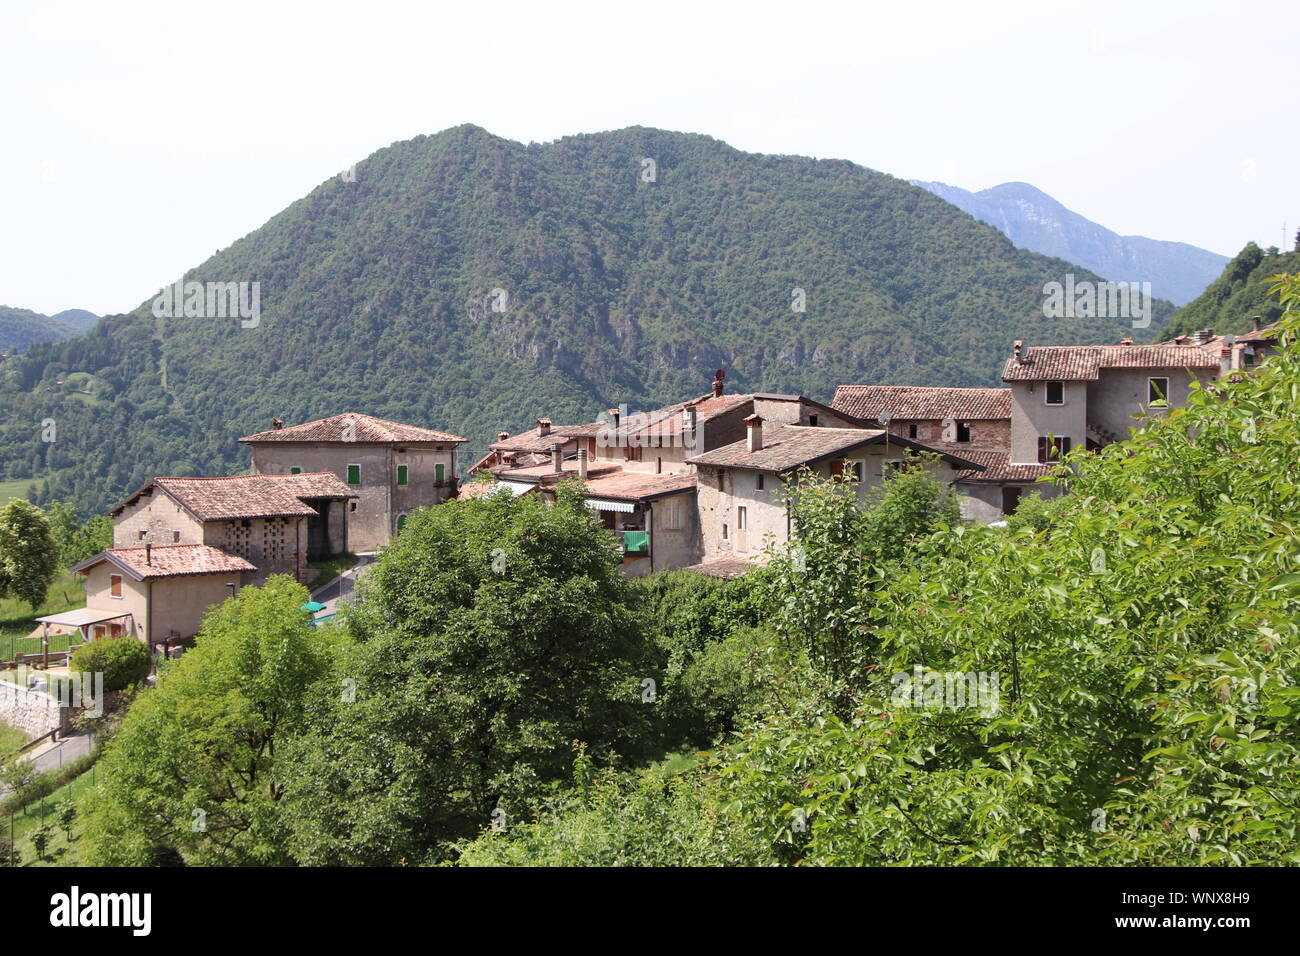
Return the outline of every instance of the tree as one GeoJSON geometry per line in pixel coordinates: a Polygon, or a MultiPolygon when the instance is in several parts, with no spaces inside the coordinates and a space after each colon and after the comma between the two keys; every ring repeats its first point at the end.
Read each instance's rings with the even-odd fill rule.
{"type": "Polygon", "coordinates": [[[70,844],[73,838],[72,829],[76,819],[77,807],[70,794],[59,807],[58,818],[59,825],[64,831],[67,840],[70,844]]]}
{"type": "Polygon", "coordinates": [[[307,590],[285,576],[272,576],[262,588],[247,587],[209,613],[196,640],[196,646],[163,668],[156,687],[141,692],[101,757],[102,784],[90,796],[85,811],[86,857],[95,865],[146,865],[178,855],[191,864],[270,865],[288,863],[282,806],[284,769],[280,760],[285,742],[301,725],[310,688],[327,670],[331,641],[328,629],[311,629],[301,609],[307,590]]]}
{"type": "Polygon", "coordinates": [[[43,861],[49,861],[46,852],[53,836],[53,830],[50,824],[46,823],[42,823],[32,834],[31,841],[39,859],[43,861]]]}
{"type": "Polygon", "coordinates": [[[546,786],[570,773],[573,739],[585,740],[595,761],[610,762],[634,747],[650,721],[644,681],[658,679],[649,641],[639,635],[630,585],[620,574],[616,542],[583,504],[580,490],[566,483],[558,488],[554,505],[498,493],[415,513],[362,583],[362,599],[346,618],[355,639],[336,678],[344,680],[313,713],[313,728],[294,744],[289,795],[295,856],[304,864],[356,865],[433,862],[449,858],[453,843],[495,822],[521,821],[546,786]]]}
{"type": "Polygon", "coordinates": [[[39,508],[22,499],[11,499],[0,511],[0,597],[12,595],[26,602],[34,609],[42,605],[59,569],[58,550],[51,533],[49,522],[39,508]]]}
{"type": "Polygon", "coordinates": [[[147,678],[152,662],[148,649],[143,642],[133,637],[101,638],[85,644],[72,654],[71,669],[84,674],[103,673],[103,690],[108,691],[118,691],[140,684],[147,678]]]}

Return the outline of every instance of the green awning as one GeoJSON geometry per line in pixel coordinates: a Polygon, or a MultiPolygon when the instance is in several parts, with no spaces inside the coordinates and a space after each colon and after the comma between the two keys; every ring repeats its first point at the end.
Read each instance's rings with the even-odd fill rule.
{"type": "Polygon", "coordinates": [[[326,605],[325,604],[313,601],[309,601],[300,607],[303,610],[314,614],[326,609],[326,605]]]}
{"type": "Polygon", "coordinates": [[[626,531],[622,533],[626,553],[647,553],[649,550],[649,531],[626,531]]]}

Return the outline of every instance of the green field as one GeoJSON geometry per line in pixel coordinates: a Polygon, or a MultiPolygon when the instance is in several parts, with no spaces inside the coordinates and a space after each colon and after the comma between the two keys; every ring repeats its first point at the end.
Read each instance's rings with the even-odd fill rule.
{"type": "Polygon", "coordinates": [[[96,776],[93,764],[90,769],[44,798],[33,802],[10,817],[0,817],[1,841],[7,844],[12,830],[20,866],[69,866],[78,864],[78,854],[76,842],[82,827],[80,818],[73,823],[71,842],[58,822],[58,815],[61,805],[70,797],[78,804],[85,793],[93,788],[96,776]],[[43,860],[39,858],[31,841],[32,835],[43,822],[51,823],[52,834],[43,860]]]}
{"type": "MultiPolygon", "coordinates": [[[[0,660],[11,660],[15,652],[27,654],[38,653],[41,649],[41,639],[26,637],[37,626],[33,618],[84,606],[85,595],[80,576],[69,572],[61,572],[52,584],[41,607],[34,612],[28,604],[11,597],[0,599],[0,660]]],[[[49,650],[54,651],[67,650],[68,635],[51,635],[49,650]]]]}
{"type": "Polygon", "coordinates": [[[35,483],[33,479],[19,479],[8,481],[0,481],[0,506],[13,497],[26,498],[29,490],[35,483]]]}
{"type": "Polygon", "coordinates": [[[22,730],[0,721],[0,757],[7,755],[21,747],[27,740],[27,736],[22,730]]]}

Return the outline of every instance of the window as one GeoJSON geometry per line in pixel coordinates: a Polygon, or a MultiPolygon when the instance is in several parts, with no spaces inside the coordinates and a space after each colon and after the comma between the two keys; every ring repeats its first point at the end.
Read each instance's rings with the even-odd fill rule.
{"type": "Polygon", "coordinates": [[[969,424],[964,422],[958,422],[956,428],[956,441],[959,443],[967,443],[971,441],[971,434],[969,424]]]}
{"type": "Polygon", "coordinates": [[[677,499],[670,499],[661,502],[657,509],[663,530],[681,530],[682,524],[682,514],[681,501],[677,499]]]}
{"type": "Polygon", "coordinates": [[[138,540],[144,540],[149,532],[145,529],[140,529],[138,532],[138,540]]]}
{"type": "Polygon", "coordinates": [[[813,414],[809,416],[809,425],[813,427],[818,426],[819,418],[817,414],[813,414]]]}
{"type": "Polygon", "coordinates": [[[292,475],[297,475],[302,473],[301,467],[295,466],[291,466],[288,472],[292,475]]]}
{"type": "Polygon", "coordinates": [[[758,473],[756,479],[756,486],[757,490],[763,490],[765,485],[765,477],[763,473],[758,473]]]}
{"type": "Polygon", "coordinates": [[[642,461],[642,448],[638,445],[634,447],[630,445],[624,445],[624,460],[629,461],[642,461]]]}
{"type": "Polygon", "coordinates": [[[408,483],[408,465],[398,465],[397,470],[397,485],[404,486],[408,483]]]}
{"type": "Polygon", "coordinates": [[[122,576],[118,574],[112,574],[110,577],[110,596],[119,599],[123,597],[122,586],[122,576]]]}
{"type": "Polygon", "coordinates": [[[357,502],[351,500],[349,510],[351,512],[355,512],[357,509],[357,502]]]}
{"type": "Polygon", "coordinates": [[[1153,377],[1148,379],[1148,405],[1156,407],[1167,407],[1169,379],[1165,377],[1153,377]]]}
{"type": "Polygon", "coordinates": [[[722,540],[728,540],[729,536],[728,527],[727,523],[723,523],[721,529],[721,534],[722,540]]]}
{"type": "Polygon", "coordinates": [[[862,483],[864,475],[864,464],[860,461],[851,461],[846,463],[846,475],[852,477],[857,483],[862,483]]]}
{"type": "Polygon", "coordinates": [[[1067,437],[1053,438],[1041,435],[1038,439],[1038,462],[1043,463],[1052,463],[1059,462],[1061,457],[1069,452],[1071,447],[1071,439],[1067,437]]]}
{"type": "Polygon", "coordinates": [[[1064,383],[1060,381],[1050,381],[1045,384],[1044,401],[1045,405],[1055,405],[1059,406],[1064,404],[1064,383]]]}
{"type": "Polygon", "coordinates": [[[918,439],[918,427],[916,423],[910,423],[908,426],[908,439],[918,439]]]}
{"type": "Polygon", "coordinates": [[[740,531],[747,530],[747,506],[738,506],[737,511],[737,530],[740,531]]]}
{"type": "Polygon", "coordinates": [[[358,464],[347,464],[347,483],[350,485],[361,485],[361,466],[358,464]]]}
{"type": "Polygon", "coordinates": [[[181,538],[181,532],[178,530],[173,530],[172,534],[173,538],[173,543],[179,543],[181,538]]]}
{"type": "Polygon", "coordinates": [[[882,477],[887,479],[893,475],[901,472],[904,468],[905,463],[901,458],[882,461],[882,477]]]}
{"type": "Polygon", "coordinates": [[[440,484],[444,483],[445,469],[445,464],[435,464],[435,483],[440,484]]]}
{"type": "Polygon", "coordinates": [[[396,531],[400,534],[404,527],[407,519],[407,515],[402,514],[397,517],[396,526],[396,531]]]}

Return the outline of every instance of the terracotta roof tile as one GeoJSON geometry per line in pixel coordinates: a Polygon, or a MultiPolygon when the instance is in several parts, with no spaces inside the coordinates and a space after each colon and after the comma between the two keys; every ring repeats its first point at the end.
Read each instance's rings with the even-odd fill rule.
{"type": "Polygon", "coordinates": [[[860,418],[879,420],[881,413],[890,412],[894,420],[939,420],[951,417],[966,420],[992,420],[1009,419],[1011,412],[1010,388],[959,388],[869,385],[841,385],[836,390],[832,405],[835,410],[860,418]]]}
{"type": "Polygon", "coordinates": [[[618,471],[611,474],[590,478],[586,481],[586,494],[592,498],[608,498],[635,501],[642,501],[693,490],[698,486],[695,474],[655,474],[626,471],[618,471]]]}
{"type": "Polygon", "coordinates": [[[763,448],[755,452],[749,452],[747,438],[687,459],[689,463],[699,466],[739,467],[770,472],[780,472],[866,444],[884,435],[881,430],[800,426],[780,424],[770,424],[763,427],[763,448]]]}
{"type": "Polygon", "coordinates": [[[1058,464],[1010,464],[1010,453],[1003,451],[972,451],[963,453],[962,457],[986,467],[984,471],[968,470],[958,472],[955,480],[963,482],[995,483],[1008,482],[1032,482],[1042,476],[1062,472],[1062,467],[1058,464]]]}
{"type": "Polygon", "coordinates": [[[254,565],[242,558],[215,547],[198,544],[157,545],[149,549],[141,547],[109,549],[75,566],[74,571],[85,570],[108,559],[122,567],[138,580],[179,576],[238,573],[257,570],[254,565]]]}
{"type": "Polygon", "coordinates": [[[362,414],[346,413],[306,423],[261,432],[240,438],[239,442],[339,442],[382,443],[386,444],[426,442],[457,443],[467,441],[463,437],[431,429],[399,423],[362,414]]]}
{"type": "Polygon", "coordinates": [[[116,514],[143,495],[156,488],[167,494],[200,521],[229,520],[264,517],[313,516],[318,513],[301,499],[308,498],[349,498],[358,496],[333,473],[321,472],[293,475],[253,475],[218,477],[157,477],[114,508],[111,513],[116,514]]]}
{"type": "Polygon", "coordinates": [[[1218,369],[1219,357],[1196,345],[1116,345],[1112,346],[1041,346],[1027,349],[1024,362],[1018,362],[1014,356],[1007,361],[1002,376],[1003,381],[1078,381],[1097,380],[1101,368],[1204,369],[1218,369]]]}

